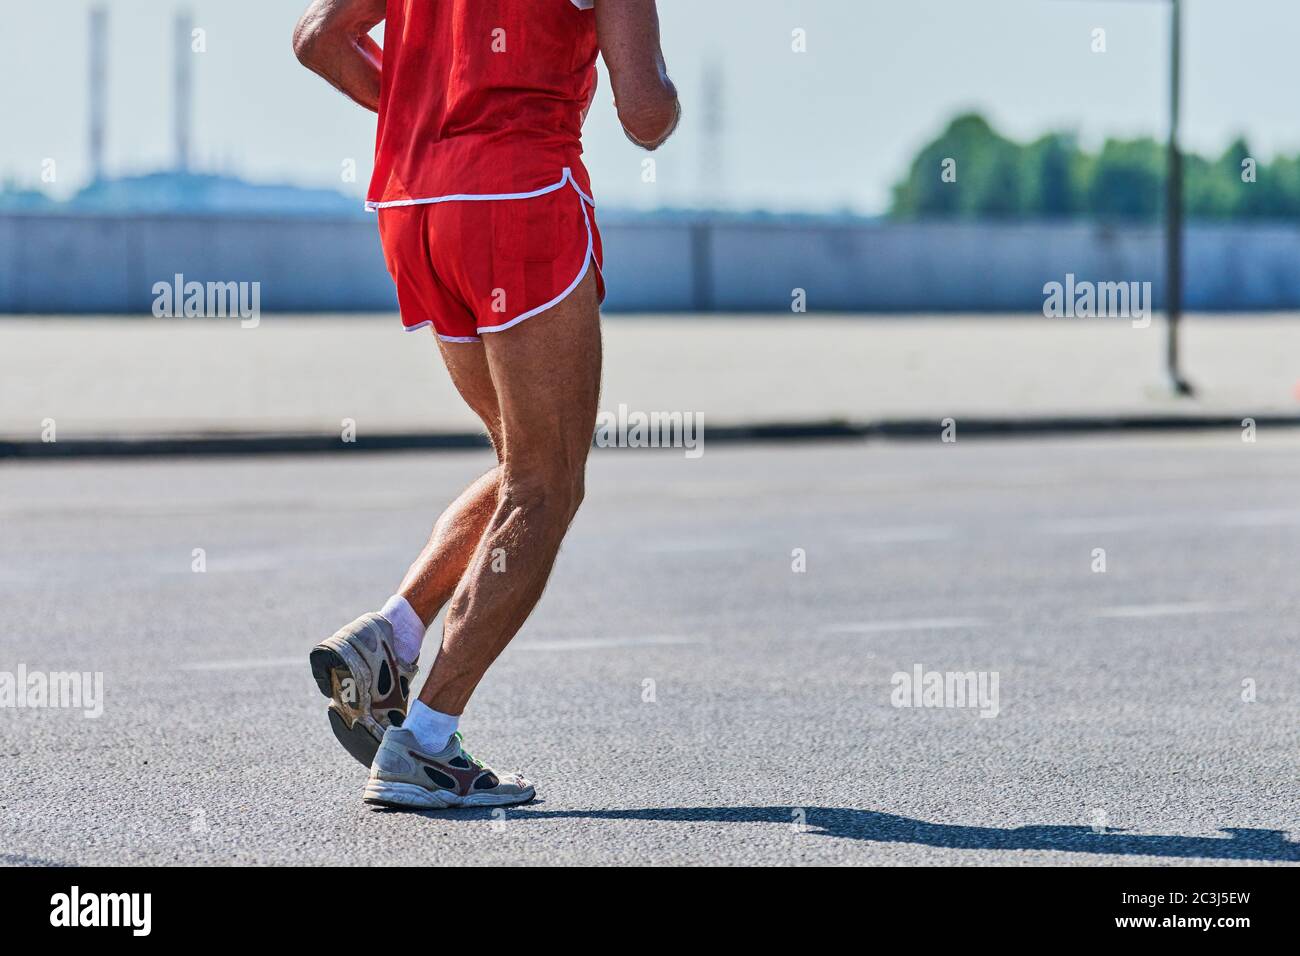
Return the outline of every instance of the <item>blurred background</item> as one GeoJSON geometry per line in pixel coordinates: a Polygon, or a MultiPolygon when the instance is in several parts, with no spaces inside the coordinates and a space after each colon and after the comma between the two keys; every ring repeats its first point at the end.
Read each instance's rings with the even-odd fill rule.
{"type": "MultiPolygon", "coordinates": [[[[832,422],[962,415],[1292,415],[1300,398],[1300,322],[1300,135],[1291,104],[1300,73],[1290,45],[1300,29],[1300,7],[1280,0],[817,0],[661,0],[664,47],[686,108],[680,133],[652,156],[622,138],[605,80],[587,124],[586,148],[605,236],[610,400],[708,411],[725,423],[832,422]],[[1045,287],[1064,281],[1149,284],[1147,328],[1120,317],[1049,319],[1045,287]],[[772,390],[774,375],[804,378],[799,388],[772,390]]],[[[395,297],[364,196],[371,170],[375,119],[298,65],[288,42],[305,0],[71,0],[16,9],[0,41],[0,78],[13,93],[0,102],[0,312],[29,318],[0,323],[0,433],[21,435],[57,411],[79,431],[269,428],[334,431],[345,412],[316,381],[332,378],[360,348],[426,379],[427,354],[393,338],[395,297]],[[249,324],[200,316],[140,321],[158,312],[156,286],[187,282],[255,285],[259,316],[293,315],[253,337],[226,334],[249,324]],[[130,388],[99,374],[92,355],[129,371],[130,388]],[[75,324],[79,315],[121,315],[119,326],[75,324]],[[300,361],[308,327],[313,360],[300,361]]],[[[397,375],[369,414],[384,432],[474,427],[449,390],[400,392],[397,375]]]]}
{"type": "MultiPolygon", "coordinates": [[[[681,131],[646,167],[618,130],[606,82],[587,126],[587,155],[609,241],[610,310],[787,310],[793,287],[808,289],[809,310],[992,310],[1038,308],[1044,277],[1106,271],[1106,278],[1163,281],[1158,228],[1164,210],[1170,47],[1168,1],[1011,0],[887,2],[662,1],[664,47],[687,108],[681,131]],[[956,183],[939,178],[944,157],[957,158],[956,183]]],[[[0,43],[0,79],[14,92],[0,103],[0,263],[0,310],[11,312],[143,311],[155,276],[261,280],[264,310],[391,309],[394,300],[362,202],[372,163],[374,120],[296,64],[288,40],[304,0],[113,0],[64,0],[16,8],[0,43]],[[58,279],[70,258],[77,260],[77,283],[58,279]]],[[[1283,0],[1185,0],[1184,143],[1190,257],[1188,304],[1205,309],[1279,309],[1300,306],[1293,224],[1300,215],[1300,134],[1290,98],[1300,74],[1289,45],[1300,30],[1300,8],[1283,0]],[[1257,162],[1256,181],[1242,183],[1242,160],[1257,162]]]]}

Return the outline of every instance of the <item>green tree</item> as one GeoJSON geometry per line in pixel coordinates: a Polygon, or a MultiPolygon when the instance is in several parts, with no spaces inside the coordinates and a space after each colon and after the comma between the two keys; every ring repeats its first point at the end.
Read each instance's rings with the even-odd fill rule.
{"type": "Polygon", "coordinates": [[[919,152],[903,182],[895,187],[891,215],[906,219],[1001,217],[1019,214],[1020,208],[1017,145],[997,134],[983,117],[975,114],[964,114],[955,118],[941,134],[919,152]],[[944,177],[947,169],[956,179],[944,177]]]}
{"type": "Polygon", "coordinates": [[[1097,217],[1145,221],[1154,220],[1164,208],[1164,193],[1167,156],[1165,146],[1149,138],[1128,141],[1107,139],[1099,155],[1088,186],[1088,211],[1097,217]]]}
{"type": "Polygon", "coordinates": [[[1244,140],[1238,139],[1217,160],[1211,161],[1191,154],[1184,156],[1184,198],[1188,217],[1211,220],[1226,220],[1241,217],[1249,204],[1255,201],[1247,192],[1256,184],[1245,184],[1241,178],[1243,161],[1251,156],[1244,140]]]}
{"type": "MultiPolygon", "coordinates": [[[[1096,155],[1082,150],[1073,136],[1053,132],[1024,145],[1002,136],[980,114],[968,113],[954,118],[938,137],[920,149],[905,178],[894,187],[890,215],[899,219],[983,219],[1083,217],[1151,222],[1164,212],[1168,146],[1151,138],[1107,140],[1096,155]],[[944,162],[955,163],[956,181],[944,181],[944,162]]],[[[1244,138],[1237,138],[1218,158],[1208,159],[1191,153],[1184,155],[1184,196],[1188,218],[1230,221],[1253,220],[1300,220],[1300,157],[1277,157],[1267,164],[1257,161],[1244,138]],[[1250,159],[1256,181],[1243,181],[1243,163],[1250,159]]]]}
{"type": "Polygon", "coordinates": [[[1022,159],[1023,204],[1027,214],[1055,219],[1067,218],[1080,211],[1086,165],[1074,138],[1063,134],[1049,134],[1038,139],[1023,150],[1022,159]]]}
{"type": "Polygon", "coordinates": [[[1266,218],[1300,220],[1300,157],[1278,157],[1271,164],[1259,167],[1257,183],[1244,185],[1246,189],[1258,189],[1262,192],[1260,203],[1265,204],[1267,209],[1266,218]]]}

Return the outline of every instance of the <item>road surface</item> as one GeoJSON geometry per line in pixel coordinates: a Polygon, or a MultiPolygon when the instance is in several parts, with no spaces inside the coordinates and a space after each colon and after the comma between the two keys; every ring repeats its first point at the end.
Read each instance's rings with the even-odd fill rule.
{"type": "Polygon", "coordinates": [[[1300,862],[1300,788],[1296,788],[1300,519],[1300,433],[1279,431],[1245,443],[1237,432],[1095,439],[721,446],[692,461],[679,450],[597,450],[587,498],[540,608],[483,683],[462,725],[471,752],[535,779],[541,799],[522,809],[417,814],[376,811],[359,802],[366,771],[333,742],[306,660],[311,644],[388,596],[441,505],[490,463],[479,452],[249,459],[33,462],[0,465],[0,671],[102,673],[102,716],[74,708],[0,708],[0,859],[7,863],[430,864],[1139,864],[1300,862]]]}

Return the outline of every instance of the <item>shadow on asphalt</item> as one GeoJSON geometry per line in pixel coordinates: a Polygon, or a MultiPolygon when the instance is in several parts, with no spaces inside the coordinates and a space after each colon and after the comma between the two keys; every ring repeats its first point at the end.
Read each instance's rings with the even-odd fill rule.
{"type": "Polygon", "coordinates": [[[0,866],[23,866],[46,867],[66,867],[75,866],[76,864],[69,863],[41,857],[34,857],[18,853],[0,853],[0,866]]]}
{"type": "MultiPolygon", "coordinates": [[[[1098,830],[1085,826],[1047,825],[1004,828],[933,823],[871,810],[818,807],[719,807],[577,810],[545,810],[535,804],[505,808],[509,818],[517,820],[574,819],[717,823],[764,823],[802,827],[808,833],[849,839],[914,844],[952,849],[1031,850],[1179,858],[1300,862],[1300,843],[1287,840],[1287,831],[1249,828],[1222,828],[1228,837],[1130,834],[1122,830],[1098,830]]],[[[419,815],[444,821],[450,819],[492,820],[491,809],[419,811],[419,815]]]]}

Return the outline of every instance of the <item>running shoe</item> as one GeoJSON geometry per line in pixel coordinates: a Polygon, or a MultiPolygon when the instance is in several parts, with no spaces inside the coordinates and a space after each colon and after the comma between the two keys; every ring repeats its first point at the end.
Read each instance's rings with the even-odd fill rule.
{"type": "Polygon", "coordinates": [[[457,807],[496,807],[527,802],[535,798],[535,787],[516,772],[499,774],[464,750],[460,733],[454,733],[443,751],[431,754],[424,751],[411,731],[391,726],[385,733],[372,767],[363,797],[365,803],[381,806],[418,809],[443,809],[457,807]]]}
{"type": "Polygon", "coordinates": [[[400,726],[406,715],[412,682],[418,670],[418,664],[403,665],[396,654],[392,625],[378,613],[367,613],[312,649],[309,659],[313,676],[322,694],[330,699],[328,717],[335,736],[348,752],[367,767],[372,763],[386,729],[391,726],[400,726]]]}

